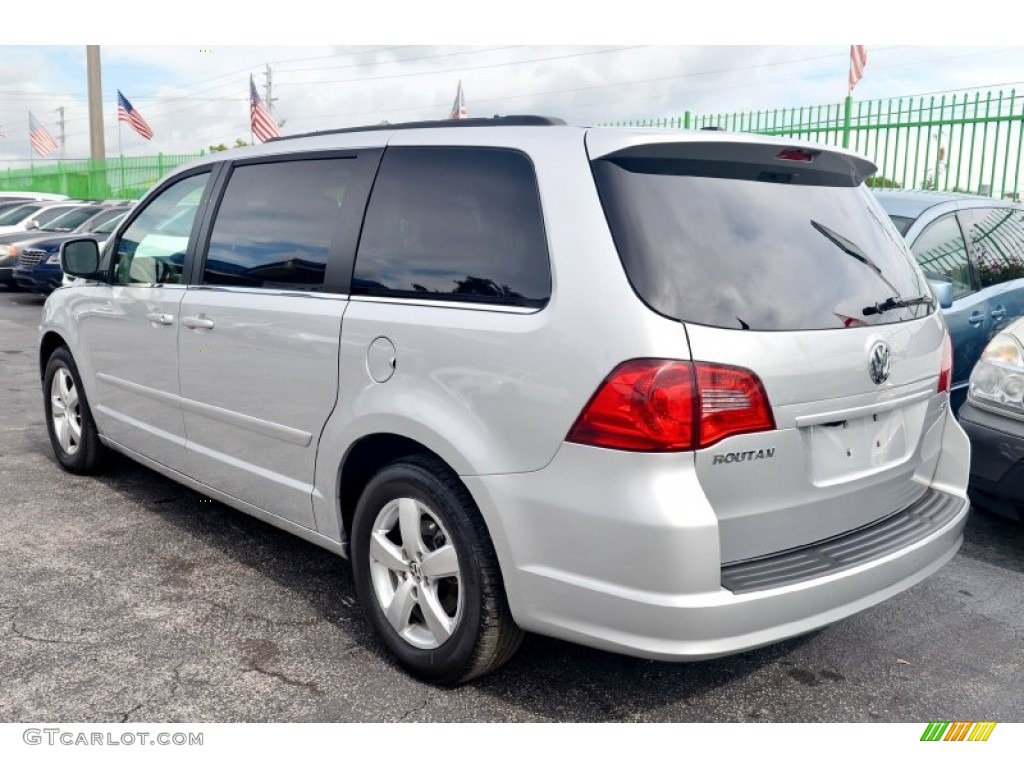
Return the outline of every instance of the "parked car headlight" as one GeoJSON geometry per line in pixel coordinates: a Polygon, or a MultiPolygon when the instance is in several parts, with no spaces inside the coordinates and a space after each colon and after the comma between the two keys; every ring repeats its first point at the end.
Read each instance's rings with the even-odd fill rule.
{"type": "Polygon", "coordinates": [[[1015,338],[1006,334],[999,334],[989,343],[971,374],[969,386],[968,397],[983,405],[991,405],[1024,413],[1024,352],[1015,338]]]}
{"type": "Polygon", "coordinates": [[[49,256],[46,260],[44,264],[51,265],[60,265],[60,255],[59,251],[49,256]]]}
{"type": "Polygon", "coordinates": [[[11,245],[0,245],[0,257],[16,257],[18,254],[18,250],[17,246],[11,245]]]}

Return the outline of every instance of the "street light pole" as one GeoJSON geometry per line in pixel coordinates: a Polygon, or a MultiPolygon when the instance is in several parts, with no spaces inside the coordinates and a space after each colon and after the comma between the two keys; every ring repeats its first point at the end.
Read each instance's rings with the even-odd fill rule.
{"type": "Polygon", "coordinates": [[[95,161],[101,161],[105,159],[105,148],[102,103],[100,49],[99,45],[87,45],[86,49],[90,136],[90,158],[95,161]]]}

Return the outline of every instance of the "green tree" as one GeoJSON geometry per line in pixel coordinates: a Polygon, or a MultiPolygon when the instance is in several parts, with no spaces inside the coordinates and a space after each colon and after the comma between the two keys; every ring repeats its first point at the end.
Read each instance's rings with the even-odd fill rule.
{"type": "Polygon", "coordinates": [[[897,189],[902,188],[900,184],[893,180],[883,176],[873,176],[864,181],[866,186],[874,188],[890,188],[897,189]]]}
{"type": "MultiPolygon", "coordinates": [[[[223,142],[217,145],[209,145],[208,149],[211,153],[229,150],[229,147],[223,142]]],[[[249,146],[249,143],[244,141],[242,138],[236,138],[233,148],[249,146]]]]}

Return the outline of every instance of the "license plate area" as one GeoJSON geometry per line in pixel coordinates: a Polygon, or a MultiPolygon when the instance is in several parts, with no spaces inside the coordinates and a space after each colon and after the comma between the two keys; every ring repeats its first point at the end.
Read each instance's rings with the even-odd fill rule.
{"type": "Polygon", "coordinates": [[[903,408],[809,427],[809,434],[812,480],[816,485],[827,485],[878,472],[906,460],[909,454],[907,428],[903,408]]]}

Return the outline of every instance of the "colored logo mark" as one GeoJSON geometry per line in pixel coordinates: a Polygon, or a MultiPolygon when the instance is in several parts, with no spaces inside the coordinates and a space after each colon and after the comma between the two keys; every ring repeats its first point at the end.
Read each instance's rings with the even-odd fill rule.
{"type": "Polygon", "coordinates": [[[928,724],[920,740],[925,741],[987,741],[997,723],[993,721],[978,722],[956,721],[933,721],[928,724]]]}

